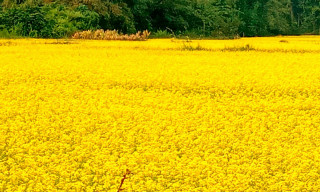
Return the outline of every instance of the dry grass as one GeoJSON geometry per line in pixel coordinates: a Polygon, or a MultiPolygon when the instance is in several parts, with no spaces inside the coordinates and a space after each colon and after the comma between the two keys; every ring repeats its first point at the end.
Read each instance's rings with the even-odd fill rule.
{"type": "Polygon", "coordinates": [[[151,33],[147,30],[140,32],[140,31],[135,34],[127,35],[129,34],[119,34],[118,31],[114,30],[108,30],[104,31],[103,29],[98,29],[100,30],[93,31],[89,30],[75,33],[72,37],[74,39],[85,39],[104,40],[116,40],[135,41],[143,41],[147,40],[150,34],[151,33]]]}

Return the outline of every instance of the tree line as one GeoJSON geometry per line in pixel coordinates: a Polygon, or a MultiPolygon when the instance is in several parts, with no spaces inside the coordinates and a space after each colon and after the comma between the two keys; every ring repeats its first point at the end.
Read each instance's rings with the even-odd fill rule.
{"type": "Polygon", "coordinates": [[[211,37],[225,37],[229,38],[237,36],[260,36],[281,35],[320,34],[320,0],[0,0],[0,31],[3,33],[25,36],[51,38],[57,38],[69,36],[76,31],[102,29],[115,29],[122,33],[129,34],[144,30],[148,30],[159,36],[171,34],[180,35],[211,37]]]}

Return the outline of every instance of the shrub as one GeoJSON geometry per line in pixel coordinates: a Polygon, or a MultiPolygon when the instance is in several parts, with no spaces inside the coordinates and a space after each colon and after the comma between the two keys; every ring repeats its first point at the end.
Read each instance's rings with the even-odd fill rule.
{"type": "Polygon", "coordinates": [[[170,38],[173,36],[166,30],[158,30],[152,34],[152,38],[170,38]]]}
{"type": "Polygon", "coordinates": [[[99,16],[96,12],[89,10],[86,6],[82,5],[74,9],[65,6],[53,3],[42,6],[16,6],[8,9],[0,10],[0,29],[2,32],[2,36],[8,36],[8,34],[15,34],[19,36],[39,37],[48,38],[59,38],[63,37],[70,36],[79,30],[94,30],[98,28],[99,20],[99,16]]]}

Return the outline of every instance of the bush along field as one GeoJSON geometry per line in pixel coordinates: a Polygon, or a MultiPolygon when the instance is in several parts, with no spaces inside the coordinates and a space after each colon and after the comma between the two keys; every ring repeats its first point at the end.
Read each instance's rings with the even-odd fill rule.
{"type": "Polygon", "coordinates": [[[83,39],[102,40],[117,40],[136,41],[146,41],[151,33],[147,30],[140,32],[140,31],[135,34],[127,35],[129,34],[119,34],[119,32],[115,30],[108,30],[104,31],[103,29],[101,29],[94,31],[89,30],[87,31],[77,32],[71,37],[74,39],[83,39]]]}
{"type": "Polygon", "coordinates": [[[201,40],[153,39],[146,41],[105,41],[69,39],[65,40],[23,39],[0,39],[0,191],[166,191],[320,191],[320,186],[320,117],[320,46],[320,38],[312,36],[281,37],[228,40],[201,40]]]}
{"type": "Polygon", "coordinates": [[[95,29],[99,26],[99,16],[96,12],[89,10],[87,6],[82,5],[74,9],[66,6],[55,4],[49,4],[40,7],[38,6],[22,6],[6,9],[1,10],[0,6],[0,36],[5,38],[6,37],[31,37],[35,38],[39,37],[44,38],[56,38],[69,37],[77,31],[95,29]]]}

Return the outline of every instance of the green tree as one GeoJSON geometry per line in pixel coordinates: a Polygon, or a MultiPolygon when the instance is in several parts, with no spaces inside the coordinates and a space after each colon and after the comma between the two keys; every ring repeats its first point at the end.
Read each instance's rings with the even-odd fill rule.
{"type": "Polygon", "coordinates": [[[266,18],[268,26],[268,31],[272,33],[273,34],[286,34],[290,33],[290,28],[291,12],[292,8],[291,7],[291,1],[289,0],[269,0],[266,5],[267,13],[267,18],[266,18]]]}
{"type": "Polygon", "coordinates": [[[233,36],[238,34],[241,21],[239,16],[240,12],[236,9],[236,6],[235,1],[215,0],[216,1],[211,1],[209,5],[208,4],[204,6],[204,17],[203,17],[207,22],[209,25],[211,33],[215,36],[233,36]]]}

